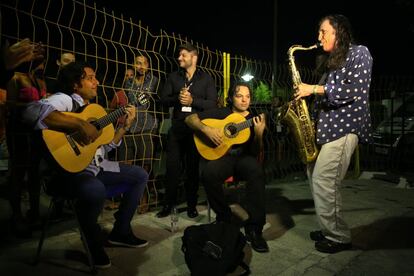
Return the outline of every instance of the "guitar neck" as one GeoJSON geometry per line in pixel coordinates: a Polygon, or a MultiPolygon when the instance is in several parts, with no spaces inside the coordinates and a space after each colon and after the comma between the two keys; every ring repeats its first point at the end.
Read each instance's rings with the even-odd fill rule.
{"type": "Polygon", "coordinates": [[[251,118],[243,122],[236,124],[237,130],[240,131],[247,128],[251,127],[253,124],[253,118],[251,118]]]}
{"type": "Polygon", "coordinates": [[[125,107],[121,107],[112,112],[107,115],[102,117],[94,122],[93,123],[98,130],[102,129],[106,126],[110,124],[115,122],[115,121],[126,113],[126,109],[125,107]]]}

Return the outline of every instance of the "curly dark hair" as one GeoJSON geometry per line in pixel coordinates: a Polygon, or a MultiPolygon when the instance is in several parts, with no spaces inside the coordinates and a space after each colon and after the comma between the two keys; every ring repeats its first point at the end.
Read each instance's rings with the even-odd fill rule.
{"type": "Polygon", "coordinates": [[[80,85],[81,79],[85,77],[85,73],[84,68],[94,68],[85,62],[76,61],[71,63],[70,63],[65,66],[60,70],[58,75],[57,80],[58,91],[70,95],[74,93],[74,88],[75,84],[80,85]]]}
{"type": "Polygon", "coordinates": [[[253,91],[249,83],[244,81],[235,81],[229,90],[228,93],[226,100],[227,104],[230,106],[232,106],[233,102],[233,98],[235,94],[239,91],[239,87],[242,86],[244,86],[248,88],[249,89],[250,97],[251,101],[253,98],[253,91]]]}
{"type": "Polygon", "coordinates": [[[319,23],[319,27],[325,20],[328,20],[330,24],[336,32],[336,42],[335,46],[336,46],[330,54],[326,62],[327,69],[332,70],[338,69],[342,66],[346,59],[347,54],[349,50],[349,46],[354,43],[353,33],[352,32],[352,28],[348,18],[343,15],[337,14],[329,15],[322,18],[319,23]]]}

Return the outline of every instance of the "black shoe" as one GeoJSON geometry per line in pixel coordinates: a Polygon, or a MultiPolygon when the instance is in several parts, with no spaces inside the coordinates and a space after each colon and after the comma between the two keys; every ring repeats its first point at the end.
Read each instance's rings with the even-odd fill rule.
{"type": "Polygon", "coordinates": [[[116,233],[112,232],[111,232],[108,238],[108,243],[112,245],[125,246],[123,247],[139,248],[144,247],[148,245],[148,241],[141,239],[137,237],[131,232],[125,235],[120,235],[116,233]]]}
{"type": "Polygon", "coordinates": [[[111,266],[111,262],[103,247],[99,247],[101,246],[97,247],[91,247],[90,250],[91,256],[95,267],[101,269],[109,268],[111,266]]]}
{"type": "Polygon", "coordinates": [[[342,243],[336,242],[326,239],[324,239],[324,240],[316,242],[315,245],[316,250],[317,250],[324,253],[336,253],[341,251],[348,250],[352,248],[352,244],[350,243],[342,243]]]}
{"type": "Polygon", "coordinates": [[[266,241],[264,239],[261,232],[260,234],[258,231],[252,230],[245,230],[245,233],[247,241],[249,242],[251,246],[255,251],[260,253],[269,252],[269,248],[266,241]]]}
{"type": "Polygon", "coordinates": [[[187,207],[187,216],[190,218],[194,218],[198,216],[199,215],[197,210],[196,207],[187,207]]]}
{"type": "Polygon", "coordinates": [[[157,213],[156,216],[156,217],[161,218],[169,216],[172,210],[172,206],[170,205],[164,205],[162,210],[157,213]]]}
{"type": "Polygon", "coordinates": [[[319,242],[317,241],[322,241],[326,239],[322,232],[323,231],[317,230],[319,231],[311,231],[309,234],[311,240],[315,241],[319,242]]]}

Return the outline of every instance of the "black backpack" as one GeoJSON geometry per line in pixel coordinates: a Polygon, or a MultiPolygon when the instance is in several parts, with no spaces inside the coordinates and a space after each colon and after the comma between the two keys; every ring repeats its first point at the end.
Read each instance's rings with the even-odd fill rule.
{"type": "Polygon", "coordinates": [[[235,271],[239,265],[246,271],[241,275],[250,275],[250,267],[243,261],[244,257],[244,248],[246,244],[246,239],[244,235],[237,226],[228,223],[218,222],[211,224],[194,225],[186,228],[182,240],[183,243],[181,248],[185,255],[185,260],[187,265],[193,276],[214,275],[224,275],[235,271]]]}

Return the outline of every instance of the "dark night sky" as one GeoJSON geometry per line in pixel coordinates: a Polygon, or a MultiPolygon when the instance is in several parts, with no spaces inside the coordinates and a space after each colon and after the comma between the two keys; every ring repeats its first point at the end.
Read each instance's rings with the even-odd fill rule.
{"type": "Polygon", "coordinates": [[[256,0],[246,4],[213,0],[207,1],[136,1],[140,8],[131,8],[130,6],[119,4],[124,1],[102,0],[97,5],[103,5],[119,14],[139,20],[150,28],[153,33],[158,33],[159,29],[163,29],[168,33],[180,34],[208,46],[213,50],[217,49],[238,55],[265,60],[272,62],[274,52],[273,47],[273,35],[277,33],[277,45],[276,50],[278,63],[285,62],[287,49],[294,44],[300,44],[307,46],[316,42],[317,38],[317,25],[320,18],[326,14],[335,13],[342,13],[349,18],[354,29],[354,34],[360,43],[368,46],[374,59],[374,72],[396,74],[414,74],[414,3],[410,0],[385,0],[375,4],[375,11],[372,2],[368,4],[361,0],[353,0],[285,1],[279,0],[277,6],[277,30],[273,31],[273,19],[274,15],[273,0],[256,0]]]}

